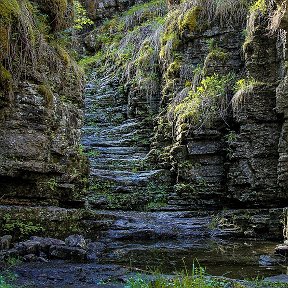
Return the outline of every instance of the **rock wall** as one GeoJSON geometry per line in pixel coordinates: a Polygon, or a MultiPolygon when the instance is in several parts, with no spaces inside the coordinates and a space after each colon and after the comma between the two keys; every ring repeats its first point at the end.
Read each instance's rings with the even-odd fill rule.
{"type": "Polygon", "coordinates": [[[83,178],[87,172],[87,162],[80,145],[80,130],[83,118],[83,74],[62,44],[56,32],[68,26],[73,21],[71,12],[72,2],[50,1],[50,6],[40,1],[14,1],[2,1],[0,7],[1,38],[0,71],[1,75],[0,114],[0,204],[19,205],[44,205],[77,206],[83,203],[82,197],[83,191],[83,178]]]}
{"type": "MultiPolygon", "coordinates": [[[[286,31],[277,29],[272,32],[268,19],[273,13],[268,3],[265,11],[253,10],[252,1],[247,10],[238,8],[239,15],[230,7],[231,18],[226,14],[217,19],[217,6],[211,14],[215,13],[209,25],[202,25],[209,15],[201,14],[196,17],[195,27],[187,26],[180,33],[176,50],[177,56],[180,61],[180,72],[169,78],[173,81],[173,87],[168,94],[162,89],[162,96],[170,99],[162,107],[162,119],[170,128],[167,135],[163,137],[163,123],[159,127],[154,145],[162,154],[167,144],[158,139],[170,138],[170,148],[169,157],[172,168],[176,175],[176,182],[168,203],[180,209],[203,207],[212,209],[224,207],[245,208],[257,208],[282,207],[287,205],[286,172],[285,94],[285,76],[283,69],[285,58],[286,31]],[[197,88],[192,87],[199,77],[199,71],[196,67],[201,67],[200,80],[205,81],[212,75],[227,75],[232,72],[234,79],[228,86],[226,92],[217,101],[226,101],[226,108],[218,111],[215,103],[200,99],[202,107],[185,100],[192,96],[197,97],[197,88]],[[189,109],[190,116],[180,122],[179,112],[182,108],[179,104],[185,103],[189,109]],[[193,110],[196,106],[205,117],[194,120],[198,116],[193,110]],[[237,88],[237,84],[245,79],[245,87],[237,88]],[[211,106],[212,110],[201,108],[205,105],[211,106]],[[187,66],[193,73],[187,75],[187,66]],[[212,123],[207,123],[212,114],[212,123]],[[215,109],[219,115],[215,118],[215,109]],[[238,18],[240,25],[235,25],[238,18]],[[248,14],[247,27],[245,19],[248,14]],[[190,89],[187,96],[186,87],[190,89]],[[211,41],[215,43],[211,48],[211,41]]],[[[164,60],[164,84],[168,85],[167,74],[175,60],[166,56],[164,60]]],[[[196,7],[194,2],[194,8],[180,6],[178,15],[178,23],[196,7]]],[[[206,93],[198,79],[198,86],[206,93]]],[[[189,111],[183,111],[184,117],[189,111]]],[[[169,32],[168,25],[165,30],[169,32]]]]}
{"type": "Polygon", "coordinates": [[[115,77],[122,87],[127,97],[127,118],[146,118],[154,128],[154,135],[149,141],[151,150],[148,156],[151,163],[157,168],[169,170],[173,187],[167,198],[169,209],[181,210],[192,209],[250,208],[262,208],[283,207],[287,205],[286,148],[286,84],[285,51],[286,47],[285,12],[286,7],[284,2],[258,1],[196,1],[169,2],[167,15],[162,1],[152,1],[143,6],[136,6],[99,27],[89,37],[99,40],[90,43],[98,54],[95,67],[102,73],[115,77]],[[100,37],[102,32],[107,36],[117,35],[110,41],[100,37]],[[96,44],[101,40],[101,45],[96,44]]]}
{"type": "Polygon", "coordinates": [[[130,7],[136,4],[143,3],[147,2],[148,1],[136,0],[103,0],[105,1],[97,0],[82,0],[82,2],[87,10],[89,17],[95,21],[97,21],[109,18],[119,12],[122,12],[126,10],[130,7]]]}

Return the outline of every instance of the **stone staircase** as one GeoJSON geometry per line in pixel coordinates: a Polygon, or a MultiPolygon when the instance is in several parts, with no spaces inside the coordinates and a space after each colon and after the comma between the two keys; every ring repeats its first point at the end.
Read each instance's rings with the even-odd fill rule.
{"type": "Polygon", "coordinates": [[[90,186],[88,200],[91,207],[97,209],[105,209],[144,210],[163,206],[168,195],[170,176],[170,172],[166,170],[156,169],[152,167],[147,160],[147,155],[149,151],[149,140],[151,136],[152,129],[143,124],[144,119],[137,118],[133,119],[127,119],[127,97],[123,93],[119,92],[117,81],[110,77],[104,77],[98,80],[94,74],[94,79],[89,82],[86,87],[85,100],[86,110],[82,144],[89,158],[90,164],[90,186]]]}

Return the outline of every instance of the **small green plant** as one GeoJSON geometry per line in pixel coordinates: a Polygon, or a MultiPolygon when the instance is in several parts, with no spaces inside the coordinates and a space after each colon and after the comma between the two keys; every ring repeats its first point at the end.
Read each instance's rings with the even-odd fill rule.
{"type": "Polygon", "coordinates": [[[15,287],[13,286],[7,282],[7,280],[5,276],[6,275],[1,275],[0,273],[0,288],[11,288],[15,287]]]}
{"type": "Polygon", "coordinates": [[[197,19],[201,11],[201,7],[199,6],[194,6],[185,13],[182,20],[180,21],[179,26],[179,30],[182,31],[186,29],[188,29],[189,32],[193,32],[196,29],[197,25],[197,19]]]}
{"type": "Polygon", "coordinates": [[[254,12],[259,11],[264,14],[267,12],[267,7],[266,0],[258,0],[254,2],[250,7],[250,12],[254,12]]]}
{"type": "Polygon", "coordinates": [[[174,185],[174,191],[178,194],[180,195],[184,193],[190,193],[190,194],[194,192],[196,192],[196,188],[195,185],[188,183],[190,184],[182,183],[178,183],[174,185]]]}
{"type": "Polygon", "coordinates": [[[5,264],[8,265],[8,269],[12,268],[22,263],[24,261],[19,257],[21,256],[13,257],[15,256],[10,256],[5,260],[5,264]]]}
{"type": "Polygon", "coordinates": [[[74,24],[73,28],[77,30],[81,30],[85,28],[85,27],[93,24],[94,22],[87,16],[87,12],[80,2],[76,0],[74,0],[74,11],[75,15],[74,20],[74,24]]]}
{"type": "Polygon", "coordinates": [[[234,112],[237,113],[239,112],[245,100],[245,96],[250,95],[248,94],[252,93],[254,87],[257,86],[264,84],[261,82],[256,81],[254,78],[248,78],[250,79],[242,78],[244,79],[240,79],[235,83],[234,88],[235,93],[232,99],[232,107],[234,112]]]}
{"type": "Polygon", "coordinates": [[[90,150],[85,153],[88,157],[98,157],[100,155],[100,151],[96,150],[90,150]]]}
{"type": "Polygon", "coordinates": [[[152,278],[154,280],[149,280],[149,278],[141,275],[139,275],[134,278],[130,278],[128,282],[125,287],[126,288],[172,288],[219,288],[230,287],[228,280],[210,278],[205,269],[198,264],[193,264],[191,272],[187,268],[176,276],[172,277],[168,277],[160,274],[153,275],[152,278]]]}
{"type": "Polygon", "coordinates": [[[211,126],[214,120],[218,117],[224,118],[225,116],[227,104],[226,96],[228,87],[234,82],[235,74],[229,74],[222,76],[216,74],[204,78],[196,89],[197,90],[190,90],[187,97],[180,103],[174,107],[170,105],[170,111],[174,111],[174,116],[179,124],[184,122],[188,122],[191,126],[195,128],[199,128],[202,126],[211,126]]]}
{"type": "Polygon", "coordinates": [[[49,189],[53,191],[55,191],[57,187],[57,182],[55,178],[50,178],[52,179],[49,179],[46,183],[49,189]]]}
{"type": "Polygon", "coordinates": [[[225,137],[226,138],[226,142],[229,143],[235,142],[237,140],[237,136],[236,132],[231,130],[225,137]]]}
{"type": "Polygon", "coordinates": [[[156,210],[167,205],[168,198],[169,194],[169,186],[165,184],[159,184],[151,182],[151,183],[148,184],[147,189],[148,202],[145,207],[144,210],[148,211],[152,210],[156,210]]]}
{"type": "Polygon", "coordinates": [[[91,191],[98,192],[102,194],[104,194],[110,191],[111,187],[112,187],[113,183],[109,181],[106,181],[96,182],[95,181],[91,183],[89,188],[91,191]]]}
{"type": "Polygon", "coordinates": [[[44,229],[41,225],[37,224],[32,223],[34,222],[28,221],[23,221],[19,219],[12,219],[11,215],[10,214],[6,214],[3,218],[4,222],[3,227],[2,225],[3,229],[6,233],[12,234],[17,238],[24,239],[22,238],[27,238],[27,237],[39,232],[44,231],[44,229]]]}

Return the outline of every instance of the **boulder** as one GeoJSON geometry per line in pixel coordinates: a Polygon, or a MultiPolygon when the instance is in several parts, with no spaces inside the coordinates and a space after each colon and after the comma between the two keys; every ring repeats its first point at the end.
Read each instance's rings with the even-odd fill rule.
{"type": "Polygon", "coordinates": [[[61,246],[53,245],[55,246],[51,246],[49,250],[49,256],[50,258],[67,260],[80,261],[85,261],[87,258],[87,254],[85,250],[80,248],[74,247],[70,247],[59,245],[61,246]]]}
{"type": "Polygon", "coordinates": [[[76,247],[84,249],[86,249],[87,245],[87,241],[85,239],[82,235],[71,235],[65,239],[65,244],[70,247],[76,247]]]}
{"type": "Polygon", "coordinates": [[[26,241],[17,243],[15,246],[16,251],[18,251],[18,253],[21,257],[22,256],[30,254],[33,254],[39,256],[40,254],[40,242],[32,240],[28,240],[26,241]]]}
{"type": "Polygon", "coordinates": [[[50,246],[64,246],[65,244],[65,242],[61,240],[57,239],[51,238],[32,236],[30,239],[33,241],[39,242],[40,250],[45,253],[48,254],[50,246]]]}
{"type": "Polygon", "coordinates": [[[287,255],[288,257],[288,245],[282,244],[278,245],[277,245],[275,249],[275,254],[282,255],[286,257],[287,255]]]}
{"type": "Polygon", "coordinates": [[[0,240],[0,250],[8,250],[10,247],[12,239],[12,236],[10,235],[5,235],[1,237],[0,240]]]}
{"type": "Polygon", "coordinates": [[[97,260],[102,254],[105,248],[105,244],[101,242],[92,242],[87,245],[87,260],[91,261],[92,262],[97,260]]]}

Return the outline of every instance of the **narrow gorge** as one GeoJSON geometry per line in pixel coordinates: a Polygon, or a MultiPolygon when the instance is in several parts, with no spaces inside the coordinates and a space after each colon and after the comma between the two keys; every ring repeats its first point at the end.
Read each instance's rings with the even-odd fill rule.
{"type": "MultiPolygon", "coordinates": [[[[183,1],[99,0],[24,0],[0,0],[0,237],[0,287],[46,287],[152,287],[157,281],[150,275],[153,270],[167,275],[198,265],[206,266],[205,287],[287,287],[287,280],[288,136],[287,19],[287,0],[189,0],[183,1]],[[243,279],[258,277],[266,278],[264,282],[253,284],[229,279],[243,279]],[[222,283],[208,280],[210,275],[229,277],[222,283]],[[7,267],[16,261],[10,270],[18,276],[12,281],[7,278],[7,267]]],[[[161,287],[183,287],[168,283],[161,287]]]]}

